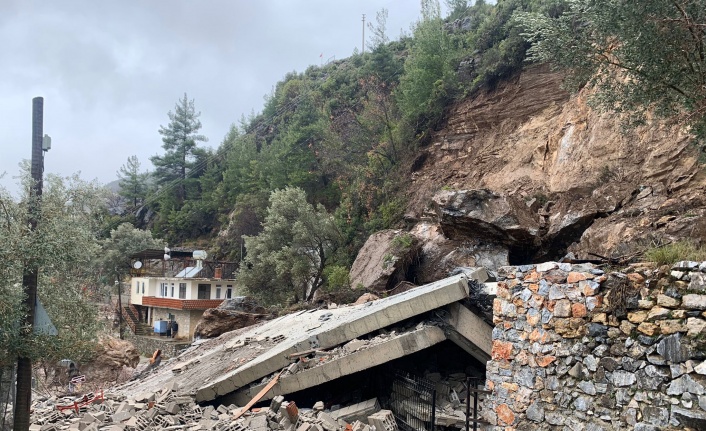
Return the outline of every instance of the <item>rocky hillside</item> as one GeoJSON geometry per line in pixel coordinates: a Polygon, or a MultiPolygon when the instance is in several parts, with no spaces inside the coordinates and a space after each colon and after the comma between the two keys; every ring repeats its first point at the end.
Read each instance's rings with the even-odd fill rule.
{"type": "Polygon", "coordinates": [[[422,240],[422,258],[417,277],[422,281],[440,276],[457,266],[520,264],[561,258],[568,252],[581,259],[595,259],[596,255],[613,258],[628,257],[650,245],[686,238],[700,238],[706,231],[703,195],[706,178],[688,132],[656,120],[634,129],[625,128],[622,119],[611,113],[602,113],[590,107],[586,100],[592,91],[586,88],[573,97],[561,88],[562,77],[545,66],[531,67],[513,80],[502,84],[497,90],[473,96],[452,107],[445,126],[433,136],[431,144],[422,150],[413,165],[408,193],[409,201],[406,219],[414,224],[412,232],[422,240]]]}

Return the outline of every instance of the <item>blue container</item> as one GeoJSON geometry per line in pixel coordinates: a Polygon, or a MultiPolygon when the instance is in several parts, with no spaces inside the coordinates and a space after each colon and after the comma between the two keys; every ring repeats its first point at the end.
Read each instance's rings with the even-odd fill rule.
{"type": "Polygon", "coordinates": [[[166,334],[167,330],[167,326],[168,322],[165,320],[159,320],[154,322],[154,332],[157,333],[162,334],[166,334]]]}

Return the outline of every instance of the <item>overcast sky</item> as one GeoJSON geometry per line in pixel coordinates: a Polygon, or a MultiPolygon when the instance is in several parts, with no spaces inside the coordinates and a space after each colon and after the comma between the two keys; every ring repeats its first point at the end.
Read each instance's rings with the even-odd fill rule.
{"type": "Polygon", "coordinates": [[[395,40],[419,18],[419,0],[152,0],[72,1],[0,0],[0,175],[0,184],[16,192],[20,160],[30,158],[32,97],[44,96],[44,132],[52,136],[52,148],[45,157],[45,173],[68,175],[79,172],[82,178],[106,183],[116,179],[116,173],[130,155],[137,155],[144,169],[153,170],[148,156],[162,153],[159,127],[168,123],[167,113],[186,92],[201,113],[202,133],[209,138],[208,146],[218,147],[229,128],[244,115],[261,111],[265,96],[288,71],[303,72],[309,65],[350,56],[362,44],[362,13],[369,22],[382,7],[388,9],[388,34],[395,40]]]}

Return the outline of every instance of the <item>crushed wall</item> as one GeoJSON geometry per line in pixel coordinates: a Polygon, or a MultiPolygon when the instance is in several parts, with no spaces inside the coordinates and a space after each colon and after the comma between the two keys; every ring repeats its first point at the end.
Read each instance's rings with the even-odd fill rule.
{"type": "Polygon", "coordinates": [[[604,274],[602,270],[587,264],[579,265],[551,263],[501,268],[494,308],[494,323],[491,360],[487,364],[487,388],[491,391],[484,403],[484,417],[492,424],[488,430],[665,430],[706,429],[706,367],[704,342],[706,319],[706,263],[684,262],[669,270],[633,269],[624,273],[604,274]]]}

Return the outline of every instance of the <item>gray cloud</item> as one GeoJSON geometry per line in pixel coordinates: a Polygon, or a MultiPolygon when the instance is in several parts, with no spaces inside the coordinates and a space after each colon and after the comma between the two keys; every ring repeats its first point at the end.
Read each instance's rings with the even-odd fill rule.
{"type": "Polygon", "coordinates": [[[195,100],[210,146],[217,147],[231,125],[245,115],[262,110],[264,97],[286,73],[294,70],[300,72],[324,59],[348,57],[361,43],[362,13],[371,21],[382,7],[389,9],[388,32],[393,40],[419,17],[419,3],[415,0],[266,0],[260,1],[228,0],[77,1],[4,0],[0,5],[0,148],[0,173],[7,172],[0,183],[14,191],[19,162],[30,155],[31,129],[31,99],[37,95],[45,98],[44,131],[53,137],[53,149],[47,154],[45,171],[65,175],[80,172],[83,178],[108,182],[116,179],[116,172],[131,154],[137,155],[144,167],[151,167],[148,157],[162,152],[159,126],[168,123],[167,113],[185,92],[195,100]]]}

